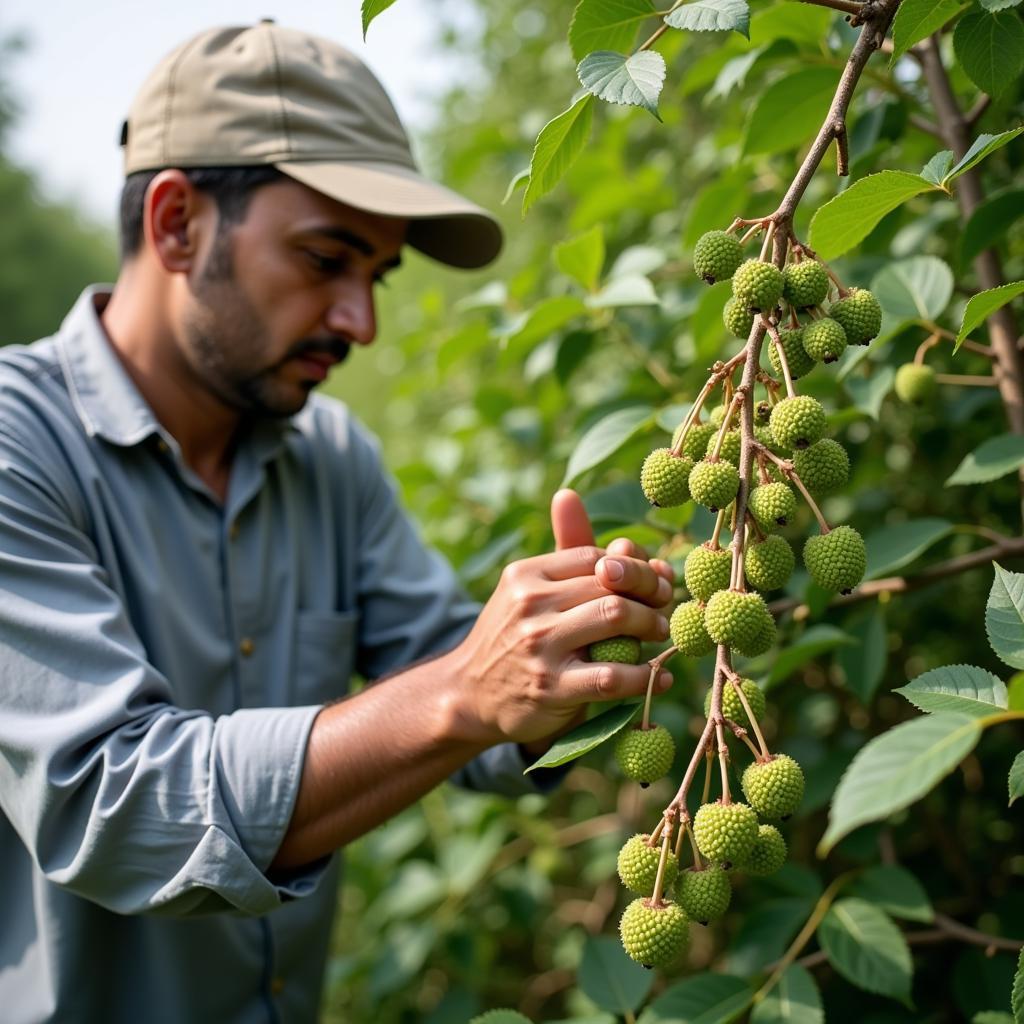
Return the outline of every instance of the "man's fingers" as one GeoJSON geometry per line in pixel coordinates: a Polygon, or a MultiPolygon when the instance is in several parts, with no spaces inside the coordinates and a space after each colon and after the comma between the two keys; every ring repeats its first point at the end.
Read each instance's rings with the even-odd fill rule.
{"type": "MultiPolygon", "coordinates": [[[[581,576],[570,580],[560,581],[555,585],[549,584],[554,609],[561,612],[608,595],[610,591],[619,593],[625,598],[636,601],[655,609],[664,609],[672,600],[672,587],[667,581],[651,572],[653,583],[644,587],[648,592],[645,596],[629,592],[620,585],[613,590],[611,586],[605,586],[597,575],[581,576]]],[[[647,563],[638,563],[644,567],[647,563]]]]}
{"type": "Polygon", "coordinates": [[[579,605],[558,615],[552,637],[553,644],[568,650],[583,648],[592,643],[620,635],[632,636],[642,640],[663,641],[668,637],[668,619],[654,609],[618,595],[608,595],[579,605]]]}
{"type": "Polygon", "coordinates": [[[647,561],[656,572],[674,585],[675,574],[670,563],[661,559],[648,559],[646,549],[627,538],[616,538],[606,547],[609,555],[622,555],[641,560],[647,561]]]}
{"type": "Polygon", "coordinates": [[[594,545],[594,537],[590,521],[580,496],[572,489],[560,489],[553,497],[551,503],[551,520],[556,550],[561,550],[594,545]]]}
{"type": "Polygon", "coordinates": [[[672,584],[657,572],[648,562],[626,557],[612,557],[608,555],[597,562],[595,568],[595,578],[605,588],[614,592],[624,594],[656,607],[662,607],[671,601],[673,593],[672,584]]]}
{"type": "MultiPolygon", "coordinates": [[[[580,663],[578,668],[569,669],[561,675],[560,688],[562,696],[572,701],[605,701],[645,695],[650,675],[650,668],[646,663],[636,666],[611,663],[580,663]]],[[[655,693],[662,693],[672,685],[672,674],[663,668],[655,682],[655,693]]]]}

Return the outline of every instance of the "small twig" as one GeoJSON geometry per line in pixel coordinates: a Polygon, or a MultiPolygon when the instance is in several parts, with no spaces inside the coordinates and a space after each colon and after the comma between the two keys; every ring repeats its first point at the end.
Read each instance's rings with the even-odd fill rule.
{"type": "Polygon", "coordinates": [[[990,375],[986,376],[972,375],[944,374],[935,374],[935,382],[960,386],[970,386],[995,387],[997,383],[995,376],[990,375]]]}
{"type": "Polygon", "coordinates": [[[844,120],[839,120],[834,123],[833,128],[835,136],[837,149],[837,175],[841,177],[847,177],[849,174],[849,162],[848,139],[846,125],[844,120]]]}
{"type": "Polygon", "coordinates": [[[943,134],[939,126],[926,118],[916,114],[911,114],[909,118],[910,123],[916,128],[941,140],[943,139],[943,134]]]}
{"type": "Polygon", "coordinates": [[[768,449],[759,443],[755,442],[758,449],[764,453],[765,457],[774,462],[787,477],[798,489],[808,504],[817,521],[822,534],[830,533],[831,529],[813,498],[807,490],[802,480],[796,472],[792,462],[778,457],[768,449]]]}
{"type": "Polygon", "coordinates": [[[916,350],[913,362],[916,365],[924,365],[925,354],[931,348],[940,343],[942,337],[937,333],[932,333],[916,350]]]}
{"type": "Polygon", "coordinates": [[[761,315],[770,336],[782,369],[788,398],[793,398],[796,394],[787,358],[776,326],[761,315]]]}
{"type": "Polygon", "coordinates": [[[663,818],[664,826],[660,858],[652,898],[652,905],[659,906],[662,902],[662,890],[666,865],[671,844],[675,818],[674,813],[671,817],[667,815],[663,818]]]}
{"type": "Polygon", "coordinates": [[[678,647],[673,645],[654,658],[649,660],[650,673],[643,713],[641,729],[648,730],[650,723],[650,714],[654,685],[662,667],[678,652],[678,647]]]}
{"type": "Polygon", "coordinates": [[[699,870],[703,870],[703,863],[694,836],[689,818],[688,816],[685,821],[685,831],[690,843],[694,860],[695,867],[699,870]]]}
{"type": "Polygon", "coordinates": [[[964,114],[964,119],[968,128],[973,129],[988,108],[991,103],[991,95],[982,93],[971,109],[964,114]]]}
{"type": "Polygon", "coordinates": [[[723,720],[726,727],[739,739],[747,746],[756,759],[760,758],[761,754],[750,740],[746,729],[729,718],[724,718],[723,720]]]}
{"type": "Polygon", "coordinates": [[[761,750],[760,756],[765,758],[769,757],[769,750],[751,706],[741,686],[738,675],[729,672],[728,678],[736,694],[739,699],[754,732],[761,750]]]}
{"type": "Polygon", "coordinates": [[[855,15],[860,15],[863,8],[863,4],[849,0],[801,0],[801,2],[813,5],[825,7],[848,14],[855,15]]]}

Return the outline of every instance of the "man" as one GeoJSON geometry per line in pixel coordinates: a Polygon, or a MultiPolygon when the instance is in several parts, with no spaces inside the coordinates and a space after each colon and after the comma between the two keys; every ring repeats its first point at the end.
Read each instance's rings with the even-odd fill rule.
{"type": "Polygon", "coordinates": [[[490,215],[418,174],[396,115],[378,82],[351,54],[328,42],[264,22],[253,28],[208,31],[174,51],[144,84],[126,122],[121,271],[114,289],[88,289],[54,338],[0,354],[0,755],[0,1016],[6,1022],[313,1021],[337,886],[338,848],[385,820],[446,778],[511,794],[530,791],[524,764],[581,717],[585,703],[641,694],[648,667],[587,664],[579,656],[587,644],[618,633],[663,640],[671,571],[622,540],[608,555],[596,549],[578,497],[562,491],[551,505],[557,552],[512,564],[482,611],[463,598],[447,565],[421,545],[380,465],[376,443],[340,404],[309,394],[333,364],[375,337],[373,288],[409,245],[454,266],[481,266],[497,255],[501,234],[490,215]],[[340,702],[353,669],[378,683],[340,702]]]}

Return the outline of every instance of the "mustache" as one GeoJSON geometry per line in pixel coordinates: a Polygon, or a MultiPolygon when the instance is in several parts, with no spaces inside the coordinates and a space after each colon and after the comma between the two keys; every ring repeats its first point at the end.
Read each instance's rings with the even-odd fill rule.
{"type": "Polygon", "coordinates": [[[296,343],[289,349],[284,361],[310,354],[327,354],[340,364],[348,358],[352,346],[348,343],[336,338],[330,339],[304,339],[296,343]]]}

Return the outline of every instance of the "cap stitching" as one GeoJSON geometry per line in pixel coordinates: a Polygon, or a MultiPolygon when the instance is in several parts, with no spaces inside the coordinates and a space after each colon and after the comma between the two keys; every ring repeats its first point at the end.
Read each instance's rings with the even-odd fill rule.
{"type": "Polygon", "coordinates": [[[267,35],[269,41],[280,108],[281,131],[283,138],[285,151],[290,152],[292,148],[287,111],[284,99],[283,82],[276,44],[272,32],[268,31],[267,35]]]}

